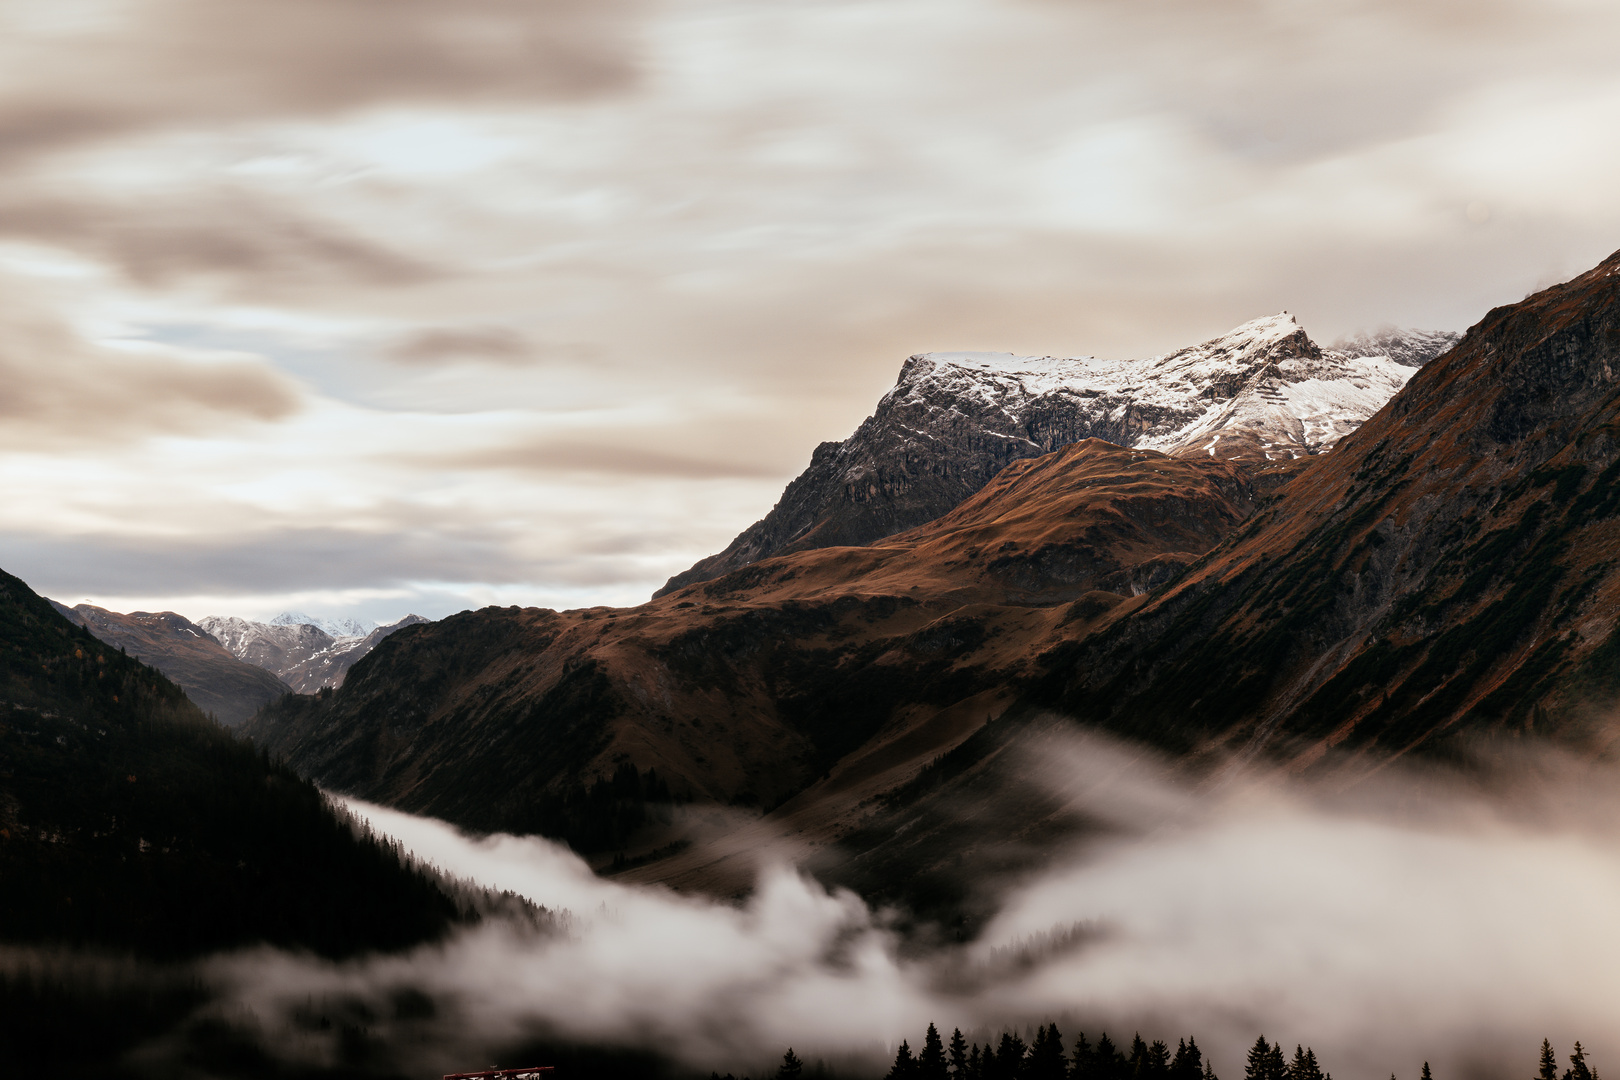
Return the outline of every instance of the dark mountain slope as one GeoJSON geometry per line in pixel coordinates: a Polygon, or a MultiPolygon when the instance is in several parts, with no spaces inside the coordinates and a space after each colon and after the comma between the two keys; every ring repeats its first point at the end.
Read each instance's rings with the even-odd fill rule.
{"type": "Polygon", "coordinates": [[[831,805],[859,802],[866,787],[967,737],[1033,672],[1033,656],[1070,633],[1115,617],[1218,541],[1249,514],[1254,492],[1247,473],[1228,462],[1178,459],[1089,439],[1046,457],[1015,462],[972,498],[939,521],[868,546],[826,548],[770,559],[635,608],[574,611],[488,609],[402,630],[381,643],[333,695],[285,698],[249,723],[250,735],[323,785],[472,827],[549,833],[599,852],[623,845],[645,818],[641,805],[659,784],[700,801],[773,806],[824,776],[831,805]]]}
{"type": "Polygon", "coordinates": [[[172,958],[261,940],[338,956],[369,949],[400,947],[438,936],[457,917],[454,905],[431,880],[402,865],[393,849],[355,836],[313,787],[210,721],[168,679],[70,623],[17,579],[0,573],[0,942],[25,945],[69,945],[172,958]]]}
{"type": "Polygon", "coordinates": [[[70,621],[86,628],[98,639],[154,667],[181,686],[193,703],[228,727],[239,725],[266,703],[292,689],[267,670],[235,658],[205,630],[174,612],[121,614],[83,603],[71,609],[52,600],[51,605],[70,621]]]}
{"type": "Polygon", "coordinates": [[[1538,732],[1589,745],[1606,745],[1615,732],[1608,711],[1620,687],[1620,265],[1619,253],[1585,275],[1488,314],[1450,353],[1421,370],[1395,399],[1329,455],[1315,460],[1267,506],[1170,589],[1102,635],[1058,648],[1045,658],[1052,674],[1032,700],[1176,749],[1266,749],[1310,762],[1330,748],[1386,757],[1437,744],[1450,732],[1538,732]]]}

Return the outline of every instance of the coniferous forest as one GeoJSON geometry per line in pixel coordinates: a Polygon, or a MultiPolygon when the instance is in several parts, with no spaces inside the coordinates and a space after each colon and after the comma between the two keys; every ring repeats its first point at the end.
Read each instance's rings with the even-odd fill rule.
{"type": "MultiPolygon", "coordinates": [[[[1145,1041],[1137,1032],[1126,1050],[1102,1032],[1093,1044],[1082,1031],[1068,1048],[1056,1022],[1039,1026],[1028,1043],[1018,1034],[1007,1030],[982,1045],[969,1042],[957,1028],[946,1041],[931,1023],[916,1051],[904,1039],[884,1080],[1219,1080],[1193,1037],[1179,1038],[1173,1051],[1164,1040],[1145,1041]]],[[[1269,1042],[1262,1033],[1247,1053],[1242,1080],[1333,1080],[1310,1047],[1297,1045],[1290,1056],[1281,1041],[1269,1042]]],[[[1579,1040],[1568,1057],[1569,1067],[1560,1071],[1556,1053],[1547,1039],[1541,1041],[1538,1069],[1529,1080],[1600,1080],[1579,1040]]],[[[808,1069],[791,1047],[774,1074],[775,1080],[800,1080],[805,1072],[819,1073],[825,1070],[808,1069]]],[[[1435,1080],[1428,1061],[1421,1064],[1419,1080],[1435,1080]]],[[[733,1075],[712,1073],[709,1080],[738,1080],[733,1075]]]]}

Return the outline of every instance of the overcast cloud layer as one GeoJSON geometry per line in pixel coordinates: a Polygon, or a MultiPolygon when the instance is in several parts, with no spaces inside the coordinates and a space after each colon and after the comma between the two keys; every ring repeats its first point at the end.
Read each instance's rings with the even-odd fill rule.
{"type": "Polygon", "coordinates": [[[763,514],[818,441],[847,435],[913,351],[966,348],[1115,356],[1160,353],[1285,307],[1319,340],[1386,323],[1455,330],[1620,248],[1619,8],[1600,1],[890,0],[0,0],[0,469],[0,565],[65,602],[264,616],[286,607],[383,619],[489,603],[630,604],[763,514]]]}

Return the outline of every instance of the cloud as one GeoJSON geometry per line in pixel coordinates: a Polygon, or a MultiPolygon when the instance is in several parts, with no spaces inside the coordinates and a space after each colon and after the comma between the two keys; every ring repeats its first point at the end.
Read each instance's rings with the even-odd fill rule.
{"type": "Polygon", "coordinates": [[[599,879],[567,848],[535,837],[468,837],[441,823],[355,802],[350,809],[438,868],[566,912],[561,934],[534,936],[491,922],[411,953],[332,964],[263,949],[218,956],[201,969],[218,996],[206,1015],[247,1029],[270,1051],[300,1065],[328,1064],[341,1048],[337,1032],[316,1029],[310,1009],[370,1016],[381,1068],[402,1054],[445,1071],[512,1053],[517,1046],[560,1041],[654,1052],[695,1070],[767,1070],[786,1046],[860,1074],[880,1071],[901,1037],[916,1041],[929,1021],[982,1041],[1002,1029],[1058,1019],[1065,1034],[1196,1038],[1221,1076],[1236,1076],[1256,1035],[1312,1045],[1326,1068],[1341,1075],[1412,1075],[1427,1060],[1438,1075],[1505,1079],[1528,1074],[1543,1035],[1565,1050],[1580,1037],[1604,1068],[1620,1041],[1610,1003],[1620,987],[1620,948],[1609,901],[1620,881],[1613,773],[1515,743],[1507,770],[1464,776],[1407,771],[1331,792],[1256,772],[1228,771],[1220,783],[1193,785],[1140,749],[1078,735],[1065,744],[1043,743],[1029,779],[1087,815],[1102,811],[1112,830],[1074,849],[1051,849],[1035,875],[999,888],[1000,913],[977,940],[956,946],[924,934],[903,940],[892,917],[844,891],[828,890],[767,851],[755,890],[740,904],[599,879]],[[414,1024],[391,1020],[390,1002],[407,989],[432,999],[431,1017],[414,1024]]]}
{"type": "Polygon", "coordinates": [[[235,423],[279,421],[299,409],[300,395],[295,383],[265,365],[246,358],[201,358],[159,348],[116,348],[92,342],[51,317],[48,307],[29,305],[27,290],[13,290],[0,305],[0,445],[26,452],[110,446],[153,435],[204,434],[235,423]]]}
{"type": "Polygon", "coordinates": [[[386,358],[405,364],[430,364],[471,360],[510,364],[528,362],[533,356],[532,346],[518,332],[506,327],[491,326],[487,327],[460,327],[423,329],[406,335],[387,346],[382,353],[386,358]]]}
{"type": "Polygon", "coordinates": [[[56,24],[13,15],[5,57],[10,76],[0,94],[0,159],[146,130],[301,116],[323,116],[380,104],[419,103],[485,104],[583,99],[626,89],[636,77],[625,21],[634,6],[612,0],[468,0],[450,5],[432,0],[288,0],[269,6],[248,0],[135,0],[99,5],[78,23],[56,24]]]}

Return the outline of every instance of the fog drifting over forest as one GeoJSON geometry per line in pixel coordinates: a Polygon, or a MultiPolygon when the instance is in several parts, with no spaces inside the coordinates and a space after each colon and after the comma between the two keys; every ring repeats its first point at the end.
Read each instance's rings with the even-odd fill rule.
{"type": "Polygon", "coordinates": [[[1565,1050],[1581,1038],[1601,1071],[1620,1038],[1620,936],[1614,928],[1613,898],[1620,893],[1620,807],[1612,773],[1549,755],[1494,780],[1489,799],[1459,776],[1390,772],[1337,794],[1238,769],[1191,789],[1136,750],[1085,738],[1047,762],[1064,795],[1120,829],[1061,854],[1029,879],[1005,886],[1001,909],[976,942],[920,949],[900,941],[890,916],[847,892],[830,891],[784,862],[767,863],[751,896],[735,904],[599,879],[569,850],[537,837],[468,837],[440,822],[351,801],[351,810],[445,872],[520,894],[563,915],[557,934],[531,934],[494,920],[407,955],[335,964],[263,950],[213,958],[204,967],[225,995],[213,1008],[236,1023],[253,1016],[266,1046],[287,1057],[319,1062],[334,1051],[331,1035],[297,1030],[287,1018],[312,1001],[337,1015],[361,1001],[375,1017],[371,1031],[421,1074],[475,1067],[542,1035],[595,1045],[650,1049],[700,1072],[767,1070],[787,1046],[857,1075],[881,1073],[901,1037],[916,1043],[929,1021],[978,1039],[1055,1018],[1066,1035],[1165,1038],[1194,1034],[1223,1080],[1237,1080],[1255,1035],[1313,1045],[1325,1068],[1341,1079],[1414,1076],[1427,1059],[1441,1078],[1529,1076],[1543,1035],[1565,1050]],[[407,987],[429,995],[438,1015],[390,1027],[388,1003],[407,987]]]}

